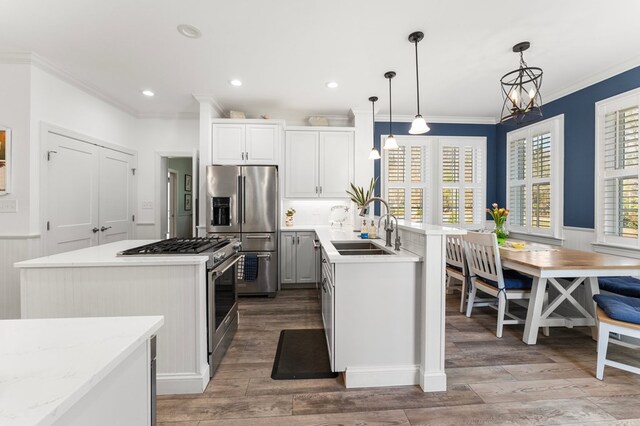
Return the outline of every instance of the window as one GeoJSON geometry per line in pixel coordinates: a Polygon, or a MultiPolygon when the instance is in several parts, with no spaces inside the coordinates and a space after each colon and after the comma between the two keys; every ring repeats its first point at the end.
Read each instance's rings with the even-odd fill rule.
{"type": "Polygon", "coordinates": [[[478,228],[484,227],[485,187],[486,139],[474,137],[466,138],[438,137],[396,136],[400,149],[384,151],[383,168],[384,197],[388,200],[391,213],[400,219],[420,222],[478,228]]]}
{"type": "Polygon", "coordinates": [[[561,173],[563,157],[563,131],[564,117],[562,115],[507,133],[507,171],[506,206],[510,211],[509,226],[512,231],[533,234],[546,235],[560,239],[562,226],[562,200],[563,177],[561,173]]]}
{"type": "Polygon", "coordinates": [[[596,194],[597,198],[596,223],[598,242],[635,247],[640,246],[638,231],[638,180],[640,176],[639,151],[639,123],[640,91],[636,90],[601,102],[596,103],[596,177],[596,194]]]}

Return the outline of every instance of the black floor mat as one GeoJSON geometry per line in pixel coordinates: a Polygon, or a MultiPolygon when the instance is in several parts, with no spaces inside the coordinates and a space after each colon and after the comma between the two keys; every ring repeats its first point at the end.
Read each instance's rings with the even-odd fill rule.
{"type": "Polygon", "coordinates": [[[281,331],[273,367],[271,378],[277,380],[307,379],[336,378],[338,374],[331,371],[330,362],[327,349],[325,334],[323,329],[302,329],[298,330],[285,330],[281,331]]]}

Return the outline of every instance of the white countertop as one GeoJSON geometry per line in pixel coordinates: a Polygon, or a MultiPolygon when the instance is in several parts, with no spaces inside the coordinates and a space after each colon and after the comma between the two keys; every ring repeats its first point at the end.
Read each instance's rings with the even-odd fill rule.
{"type": "Polygon", "coordinates": [[[208,256],[198,255],[170,255],[148,256],[117,256],[118,252],[131,248],[151,243],[159,240],[123,240],[116,242],[68,252],[53,255],[29,260],[15,263],[13,267],[20,268],[66,267],[89,267],[112,266],[141,266],[164,265],[189,265],[206,263],[208,256]]]}
{"type": "Polygon", "coordinates": [[[146,317],[130,317],[0,320],[0,425],[30,425],[51,424],[66,412],[141,344],[155,334],[165,320],[160,316],[146,317]]]}
{"type": "Polygon", "coordinates": [[[421,234],[428,235],[463,235],[467,233],[467,231],[463,229],[459,228],[442,226],[423,223],[420,223],[403,220],[398,220],[398,226],[400,229],[421,234]]]}
{"type": "Polygon", "coordinates": [[[281,231],[310,231],[315,232],[322,246],[328,257],[330,262],[335,263],[387,263],[410,262],[418,262],[422,260],[420,256],[403,249],[396,251],[391,247],[385,247],[385,241],[379,238],[373,239],[361,240],[359,232],[355,232],[351,226],[345,226],[341,227],[324,225],[295,225],[286,228],[282,228],[281,231]],[[392,255],[362,255],[346,256],[340,255],[336,248],[330,243],[333,241],[368,241],[374,243],[382,249],[395,253],[392,255]]]}

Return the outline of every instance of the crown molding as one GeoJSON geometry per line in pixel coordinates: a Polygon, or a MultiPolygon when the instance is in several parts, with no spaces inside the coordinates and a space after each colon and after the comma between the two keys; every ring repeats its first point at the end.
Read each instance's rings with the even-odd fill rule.
{"type": "Polygon", "coordinates": [[[142,119],[186,119],[184,120],[191,119],[199,119],[199,112],[180,112],[178,113],[141,113],[137,115],[137,118],[142,119]]]}
{"type": "MultiPolygon", "coordinates": [[[[425,120],[429,123],[458,124],[486,124],[495,125],[498,120],[494,117],[471,117],[459,116],[461,117],[453,116],[424,116],[425,120]]],[[[412,122],[416,116],[411,115],[393,115],[392,119],[395,122],[412,122]]],[[[388,116],[376,114],[375,119],[382,122],[388,121],[388,116]]]]}
{"type": "Polygon", "coordinates": [[[549,95],[545,95],[543,105],[554,101],[558,99],[576,92],[603,81],[634,68],[640,66],[640,56],[636,56],[636,57],[606,69],[589,77],[579,81],[565,89],[554,92],[549,95]]]}
{"type": "Polygon", "coordinates": [[[15,52],[0,52],[0,63],[11,64],[29,64],[34,66],[89,94],[134,117],[138,117],[138,111],[121,102],[94,86],[81,80],[49,61],[35,53],[17,51],[15,52]]]}
{"type": "Polygon", "coordinates": [[[228,115],[222,105],[211,96],[212,95],[198,94],[195,93],[191,95],[200,103],[208,103],[211,105],[218,115],[218,117],[213,118],[220,118],[224,117],[228,115]]]}

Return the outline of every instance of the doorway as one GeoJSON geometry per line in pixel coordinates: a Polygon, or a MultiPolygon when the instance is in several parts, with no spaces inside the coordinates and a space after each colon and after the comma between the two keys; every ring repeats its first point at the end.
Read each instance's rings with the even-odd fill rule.
{"type": "Polygon", "coordinates": [[[177,184],[178,176],[178,172],[172,169],[168,169],[167,184],[167,208],[168,206],[167,215],[168,220],[167,225],[167,231],[166,238],[173,238],[177,237],[177,226],[178,204],[177,200],[178,198],[178,188],[177,184]]]}
{"type": "Polygon", "coordinates": [[[191,238],[197,234],[194,232],[196,220],[194,216],[196,212],[197,194],[197,186],[196,182],[197,164],[194,156],[180,155],[176,152],[173,156],[168,153],[159,153],[159,166],[160,182],[158,218],[160,225],[160,238],[191,238]]]}

